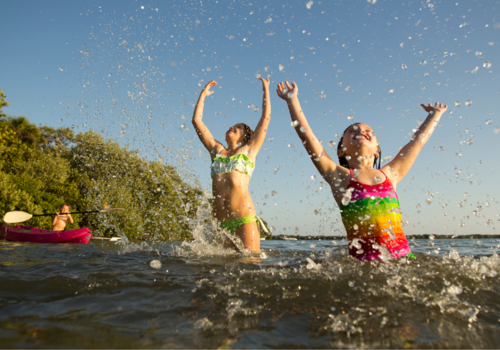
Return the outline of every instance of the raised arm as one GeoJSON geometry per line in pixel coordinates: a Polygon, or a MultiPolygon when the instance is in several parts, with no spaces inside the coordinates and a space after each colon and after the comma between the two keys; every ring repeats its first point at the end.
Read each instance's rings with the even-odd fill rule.
{"type": "Polygon", "coordinates": [[[347,170],[333,161],[324,149],[322,145],[313,133],[301,108],[298,98],[298,86],[292,81],[292,86],[287,82],[282,82],[278,85],[277,92],[278,96],[287,102],[288,107],[293,125],[307,152],[316,167],[322,176],[329,182],[332,180],[331,176],[338,178],[338,175],[348,172],[347,170]]]}
{"type": "Polygon", "coordinates": [[[253,135],[251,139],[248,144],[249,154],[255,158],[261,147],[265,139],[271,116],[271,109],[269,87],[269,78],[265,79],[259,78],[262,82],[263,86],[263,94],[262,111],[262,115],[256,127],[253,135]]]}
{"type": "Polygon", "coordinates": [[[200,140],[208,151],[213,155],[217,152],[221,145],[219,142],[214,139],[211,133],[202,120],[204,105],[205,98],[215,92],[209,89],[217,84],[215,81],[210,81],[204,88],[200,94],[197,104],[194,111],[192,122],[195,129],[200,140]]]}
{"type": "Polygon", "coordinates": [[[428,105],[422,104],[421,105],[425,111],[429,113],[425,120],[414,135],[409,143],[405,145],[393,160],[382,168],[385,170],[390,171],[394,180],[398,183],[401,181],[410,169],[416,159],[422,148],[431,136],[439,122],[440,118],[447,109],[447,105],[436,102],[434,106],[429,103],[428,105]]]}

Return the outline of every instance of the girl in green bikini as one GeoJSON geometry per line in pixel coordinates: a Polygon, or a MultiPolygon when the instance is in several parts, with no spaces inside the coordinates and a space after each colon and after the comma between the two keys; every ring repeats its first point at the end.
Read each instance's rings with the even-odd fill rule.
{"type": "MultiPolygon", "coordinates": [[[[248,189],[250,178],[254,169],[256,157],[264,141],[270,120],[270,112],[269,79],[261,79],[263,86],[263,95],[262,116],[254,132],[246,124],[238,123],[228,129],[226,136],[227,148],[213,138],[211,133],[202,120],[203,111],[205,98],[213,93],[210,88],[216,85],[215,81],[209,82],[202,91],[195,109],[192,122],[201,141],[210,154],[212,161],[211,169],[213,201],[213,215],[219,222],[221,228],[231,232],[241,239],[244,247],[254,253],[260,253],[260,235],[257,223],[259,220],[256,215],[256,211],[248,189]]],[[[224,247],[235,247],[231,240],[227,239],[224,247]]]]}

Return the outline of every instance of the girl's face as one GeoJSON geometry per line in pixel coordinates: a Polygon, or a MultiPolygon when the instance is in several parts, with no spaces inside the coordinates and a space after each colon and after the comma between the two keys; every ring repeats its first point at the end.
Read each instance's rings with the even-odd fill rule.
{"type": "Polygon", "coordinates": [[[342,146],[339,152],[339,156],[344,156],[349,155],[353,156],[357,154],[362,156],[369,155],[374,155],[379,156],[379,152],[378,141],[371,127],[365,124],[360,123],[351,126],[347,129],[343,136],[342,146]]]}
{"type": "Polygon", "coordinates": [[[60,208],[60,212],[63,213],[69,213],[70,211],[68,206],[64,206],[60,208]]]}
{"type": "Polygon", "coordinates": [[[242,141],[245,135],[245,128],[243,124],[237,124],[233,126],[229,128],[229,129],[226,133],[226,140],[237,140],[238,142],[242,141]]]}

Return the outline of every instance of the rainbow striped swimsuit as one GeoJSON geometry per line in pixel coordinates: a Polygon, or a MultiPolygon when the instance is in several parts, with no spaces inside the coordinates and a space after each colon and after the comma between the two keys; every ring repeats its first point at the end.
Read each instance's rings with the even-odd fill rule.
{"type": "Polygon", "coordinates": [[[349,254],[360,260],[380,260],[392,257],[396,258],[412,253],[404,233],[399,202],[397,195],[391,182],[385,174],[380,170],[386,179],[383,183],[375,185],[362,184],[355,179],[351,170],[351,178],[346,191],[351,192],[351,201],[346,205],[341,205],[341,215],[347,234],[349,245],[349,254]]]}

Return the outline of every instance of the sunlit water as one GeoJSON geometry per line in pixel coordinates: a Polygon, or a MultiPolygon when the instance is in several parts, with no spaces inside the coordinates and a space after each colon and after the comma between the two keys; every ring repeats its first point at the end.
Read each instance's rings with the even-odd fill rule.
{"type": "Polygon", "coordinates": [[[436,239],[432,248],[427,240],[414,240],[417,261],[402,259],[386,262],[359,262],[347,256],[345,241],[262,241],[263,256],[256,257],[220,252],[216,255],[202,255],[179,243],[127,243],[95,242],[85,245],[24,244],[0,241],[1,258],[0,319],[0,347],[101,347],[126,348],[173,347],[177,348],[224,347],[232,348],[283,347],[365,347],[370,348],[403,347],[496,348],[500,342],[500,285],[497,272],[500,266],[495,250],[500,240],[436,239]]]}

